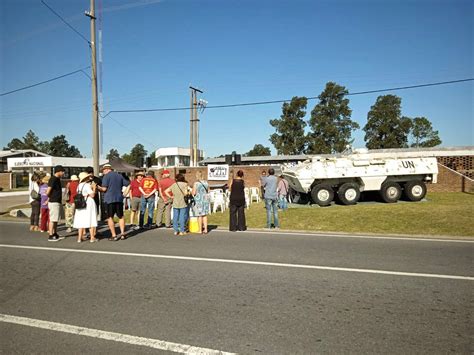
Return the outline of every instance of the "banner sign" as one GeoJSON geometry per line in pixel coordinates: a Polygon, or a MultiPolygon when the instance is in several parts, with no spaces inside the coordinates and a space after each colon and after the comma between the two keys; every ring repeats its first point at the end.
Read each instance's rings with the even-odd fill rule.
{"type": "Polygon", "coordinates": [[[208,180],[228,180],[229,178],[229,165],[208,165],[208,180]]]}
{"type": "Polygon", "coordinates": [[[8,171],[10,171],[15,168],[31,168],[48,167],[52,167],[52,157],[24,157],[22,158],[7,158],[8,171]]]}

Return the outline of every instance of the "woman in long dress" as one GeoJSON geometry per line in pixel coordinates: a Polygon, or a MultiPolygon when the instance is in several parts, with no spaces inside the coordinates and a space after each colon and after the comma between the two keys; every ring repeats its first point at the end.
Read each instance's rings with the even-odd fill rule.
{"type": "Polygon", "coordinates": [[[207,216],[210,210],[210,204],[209,187],[208,182],[202,179],[202,172],[199,170],[196,174],[196,181],[193,186],[192,193],[194,197],[195,204],[193,208],[194,214],[198,218],[199,234],[203,233],[206,234],[208,233],[208,221],[207,216]]]}
{"type": "Polygon", "coordinates": [[[229,207],[230,213],[229,230],[232,232],[240,231],[244,231],[248,228],[246,227],[245,210],[245,195],[244,191],[245,187],[245,183],[243,179],[244,174],[242,170],[237,171],[237,177],[233,179],[230,188],[231,192],[230,197],[230,202],[229,207]]]}
{"type": "Polygon", "coordinates": [[[96,237],[97,217],[97,212],[94,198],[96,191],[96,184],[92,182],[92,178],[87,172],[81,172],[79,175],[79,180],[80,182],[77,188],[77,193],[83,195],[86,201],[86,208],[80,209],[75,208],[75,211],[73,227],[78,229],[78,237],[77,242],[79,243],[86,240],[84,237],[86,228],[89,228],[90,238],[91,243],[99,241],[96,237]]]}

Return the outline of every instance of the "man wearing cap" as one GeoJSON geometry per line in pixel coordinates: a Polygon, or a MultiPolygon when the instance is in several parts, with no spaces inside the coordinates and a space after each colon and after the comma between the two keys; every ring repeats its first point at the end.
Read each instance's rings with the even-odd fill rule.
{"type": "Polygon", "coordinates": [[[108,219],[107,220],[109,228],[111,232],[111,236],[108,240],[116,241],[120,239],[126,239],[125,232],[124,210],[122,188],[129,185],[129,182],[120,174],[112,170],[112,166],[109,164],[105,164],[102,168],[104,176],[102,182],[102,186],[98,187],[99,191],[105,192],[104,196],[104,200],[106,204],[107,215],[108,219]],[[120,236],[117,238],[113,216],[115,215],[119,218],[120,236]]]}
{"type": "Polygon", "coordinates": [[[54,169],[54,173],[49,180],[48,184],[48,188],[45,194],[48,196],[49,220],[50,218],[49,229],[49,236],[48,241],[54,242],[64,239],[57,234],[57,225],[60,219],[61,206],[62,198],[62,193],[61,178],[64,174],[65,170],[62,165],[57,165],[54,169]]]}
{"type": "Polygon", "coordinates": [[[152,171],[148,171],[145,178],[143,178],[140,184],[140,191],[142,194],[141,199],[141,203],[139,223],[139,228],[151,228],[153,225],[153,216],[155,204],[155,195],[158,188],[158,184],[156,180],[152,171]],[[146,225],[144,227],[144,218],[145,212],[148,207],[148,216],[146,225]]]}
{"type": "Polygon", "coordinates": [[[167,189],[176,182],[170,178],[170,174],[169,170],[164,169],[162,173],[162,178],[159,182],[159,188],[158,186],[159,194],[159,199],[157,207],[157,217],[156,222],[158,226],[163,226],[162,222],[163,212],[165,212],[165,224],[166,228],[171,228],[171,216],[172,200],[167,197],[164,193],[167,189]]]}
{"type": "Polygon", "coordinates": [[[138,225],[136,223],[136,219],[138,216],[138,212],[141,204],[141,200],[142,194],[140,190],[141,181],[143,181],[144,173],[140,171],[135,173],[135,179],[131,180],[129,193],[131,209],[130,218],[130,224],[132,229],[138,229],[138,225]]]}

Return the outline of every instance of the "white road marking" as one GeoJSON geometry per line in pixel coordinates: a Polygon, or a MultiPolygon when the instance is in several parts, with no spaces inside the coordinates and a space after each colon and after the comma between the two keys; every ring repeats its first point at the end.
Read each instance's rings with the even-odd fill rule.
{"type": "MultiPolygon", "coordinates": [[[[474,243],[474,240],[470,239],[463,240],[463,239],[422,238],[416,237],[391,236],[371,235],[358,235],[340,234],[334,233],[334,234],[322,232],[318,233],[293,232],[275,231],[271,230],[267,231],[249,230],[241,235],[248,233],[257,234],[264,234],[277,236],[280,235],[295,235],[299,236],[322,237],[348,238],[359,239],[371,239],[394,240],[421,241],[430,242],[467,243],[474,243]]],[[[215,229],[213,233],[217,232],[228,233],[236,233],[225,230],[215,229]]]]}
{"type": "Polygon", "coordinates": [[[365,269],[338,267],[321,266],[315,265],[294,264],[256,261],[241,260],[212,258],[192,257],[167,255],[119,252],[91,250],[83,250],[63,248],[42,247],[0,244],[0,248],[9,248],[35,250],[65,252],[93,254],[114,255],[154,258],[179,260],[213,262],[239,264],[293,268],[322,270],[348,272],[376,274],[402,276],[431,278],[461,280],[465,280],[474,281],[474,277],[468,276],[448,275],[440,274],[418,273],[391,271],[383,270],[365,269]]]}
{"type": "Polygon", "coordinates": [[[90,337],[141,346],[157,349],[186,354],[235,354],[212,349],[193,346],[185,344],[176,343],[160,340],[112,332],[65,324],[29,318],[9,315],[4,314],[0,314],[0,322],[9,323],[55,331],[90,337]]]}

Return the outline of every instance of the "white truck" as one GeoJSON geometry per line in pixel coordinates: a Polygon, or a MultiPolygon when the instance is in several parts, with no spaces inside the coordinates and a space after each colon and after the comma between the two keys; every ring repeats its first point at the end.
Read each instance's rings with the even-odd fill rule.
{"type": "Polygon", "coordinates": [[[336,155],[313,156],[308,160],[292,167],[282,167],[282,174],[289,183],[292,189],[302,194],[309,194],[313,202],[321,206],[329,206],[336,195],[341,204],[352,205],[357,203],[363,191],[379,191],[382,200],[388,203],[392,203],[398,201],[402,195],[409,201],[420,201],[426,196],[426,183],[436,183],[438,171],[437,159],[433,156],[426,152],[394,149],[370,151],[366,149],[359,149],[336,155]]]}

